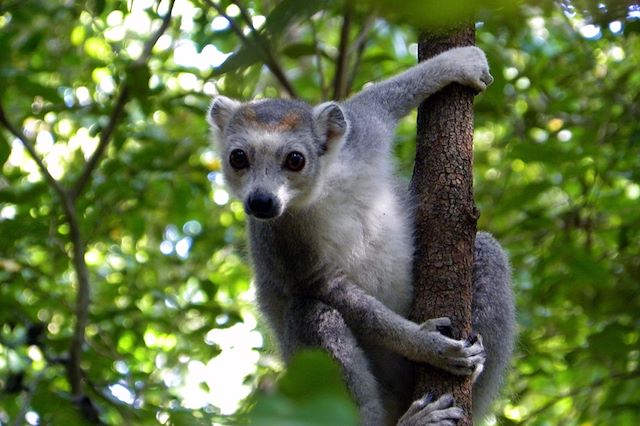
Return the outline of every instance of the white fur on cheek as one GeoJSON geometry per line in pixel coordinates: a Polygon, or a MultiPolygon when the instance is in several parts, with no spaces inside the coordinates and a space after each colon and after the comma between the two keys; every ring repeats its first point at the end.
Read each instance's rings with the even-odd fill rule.
{"type": "Polygon", "coordinates": [[[293,196],[292,191],[284,185],[283,185],[278,188],[276,194],[280,203],[283,208],[283,211],[288,206],[293,196]]]}

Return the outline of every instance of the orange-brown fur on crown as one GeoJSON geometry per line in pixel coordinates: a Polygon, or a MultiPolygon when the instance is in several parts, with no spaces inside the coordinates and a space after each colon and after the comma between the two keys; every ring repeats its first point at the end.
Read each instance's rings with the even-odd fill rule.
{"type": "Polygon", "coordinates": [[[259,119],[255,111],[249,106],[242,107],[241,113],[246,122],[262,129],[273,132],[281,132],[290,131],[299,126],[302,120],[301,114],[296,112],[290,112],[286,114],[279,121],[270,121],[266,122],[259,119]]]}

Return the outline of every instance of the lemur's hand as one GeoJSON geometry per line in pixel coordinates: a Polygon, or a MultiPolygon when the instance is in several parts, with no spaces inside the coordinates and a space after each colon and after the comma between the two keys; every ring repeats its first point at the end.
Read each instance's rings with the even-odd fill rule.
{"type": "Polygon", "coordinates": [[[445,67],[451,71],[455,81],[459,83],[470,87],[479,91],[483,91],[493,82],[493,78],[490,73],[486,57],[482,50],[474,46],[466,46],[452,49],[441,54],[441,58],[445,63],[445,67]]]}
{"type": "Polygon", "coordinates": [[[435,318],[427,321],[420,326],[416,342],[418,360],[423,361],[456,375],[473,375],[474,381],[483,370],[486,355],[480,335],[463,340],[456,340],[446,336],[446,330],[451,328],[451,321],[447,318],[435,318]]]}

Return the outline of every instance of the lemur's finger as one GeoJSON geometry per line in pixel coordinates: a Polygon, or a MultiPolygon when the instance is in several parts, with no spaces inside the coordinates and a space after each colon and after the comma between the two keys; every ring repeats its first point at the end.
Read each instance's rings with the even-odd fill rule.
{"type": "Polygon", "coordinates": [[[488,86],[493,83],[494,79],[487,69],[485,70],[480,78],[482,82],[483,82],[488,86]]]}
{"type": "Polygon", "coordinates": [[[457,420],[440,420],[442,421],[423,423],[427,426],[456,426],[457,422],[457,420]]]}
{"type": "Polygon", "coordinates": [[[467,357],[476,355],[480,353],[484,353],[485,351],[483,344],[483,341],[481,335],[477,335],[465,341],[465,346],[462,352],[464,356],[468,356],[467,357]]]}
{"type": "Polygon", "coordinates": [[[429,392],[422,397],[414,401],[407,410],[405,414],[406,417],[412,416],[416,414],[420,411],[424,409],[427,405],[434,401],[435,397],[433,393],[429,392]]]}
{"type": "Polygon", "coordinates": [[[448,408],[452,406],[454,402],[454,397],[450,394],[444,394],[439,398],[433,402],[432,402],[425,407],[425,410],[432,411],[438,410],[442,410],[448,408]]]}
{"type": "Polygon", "coordinates": [[[439,426],[449,424],[455,425],[455,421],[460,419],[464,417],[464,412],[461,408],[457,407],[451,407],[444,409],[440,410],[429,413],[426,417],[424,425],[437,425],[439,426]]]}
{"type": "Polygon", "coordinates": [[[467,349],[465,340],[457,340],[446,337],[438,333],[439,340],[443,349],[441,352],[442,355],[447,356],[456,356],[462,353],[466,349],[467,349]]]}
{"type": "Polygon", "coordinates": [[[459,419],[463,417],[464,413],[462,409],[453,406],[454,400],[451,394],[446,394],[435,400],[432,394],[429,393],[414,402],[398,422],[398,426],[422,426],[426,425],[435,426],[454,426],[459,419]]]}
{"type": "Polygon", "coordinates": [[[477,364],[475,369],[472,375],[471,381],[473,382],[471,383],[475,383],[478,378],[483,371],[484,369],[484,361],[483,363],[477,364]]]}
{"type": "Polygon", "coordinates": [[[456,369],[465,370],[470,370],[469,374],[473,373],[477,365],[484,364],[487,356],[483,353],[471,357],[450,359],[450,363],[455,366],[456,369]]]}

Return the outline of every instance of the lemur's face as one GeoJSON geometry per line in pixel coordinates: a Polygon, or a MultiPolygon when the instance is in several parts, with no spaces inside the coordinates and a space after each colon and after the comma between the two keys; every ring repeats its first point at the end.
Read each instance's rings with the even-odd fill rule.
{"type": "Polygon", "coordinates": [[[311,108],[298,102],[277,100],[271,100],[245,104],[240,104],[225,98],[215,98],[210,111],[210,121],[218,134],[218,150],[222,159],[225,181],[235,196],[242,200],[246,213],[256,218],[266,220],[278,217],[288,210],[306,207],[316,200],[321,190],[326,166],[328,146],[323,137],[319,136],[311,108]]]}
{"type": "Polygon", "coordinates": [[[242,200],[246,213],[260,219],[271,219],[279,216],[288,208],[303,206],[309,202],[317,183],[319,171],[319,148],[315,143],[310,129],[280,129],[258,125],[248,126],[247,120],[243,118],[237,123],[231,122],[232,129],[225,135],[224,148],[221,152],[223,163],[223,172],[227,183],[236,196],[242,200]]]}

